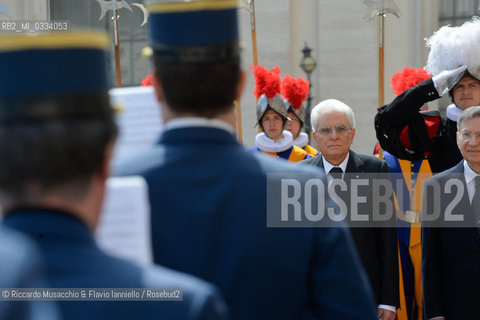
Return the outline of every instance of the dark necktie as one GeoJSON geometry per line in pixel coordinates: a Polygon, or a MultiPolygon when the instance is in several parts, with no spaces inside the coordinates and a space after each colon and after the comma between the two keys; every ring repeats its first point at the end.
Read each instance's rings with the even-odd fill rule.
{"type": "MultiPolygon", "coordinates": [[[[333,179],[342,179],[343,170],[339,167],[333,167],[329,172],[329,173],[333,179]]],[[[480,200],[480,196],[479,199],[480,200]]],[[[480,205],[480,201],[479,202],[480,205]]]]}
{"type": "Polygon", "coordinates": [[[474,195],[472,199],[472,207],[477,228],[479,227],[480,217],[480,176],[477,176],[474,178],[475,182],[475,190],[474,195]]]}

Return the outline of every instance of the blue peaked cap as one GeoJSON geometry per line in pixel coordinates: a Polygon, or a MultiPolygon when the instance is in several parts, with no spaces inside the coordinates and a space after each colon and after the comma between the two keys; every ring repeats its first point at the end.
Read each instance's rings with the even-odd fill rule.
{"type": "Polygon", "coordinates": [[[110,44],[107,34],[91,31],[85,32],[73,32],[42,34],[19,34],[0,36],[0,98],[31,97],[48,96],[62,94],[108,91],[109,83],[106,70],[107,65],[106,54],[110,44]]]}
{"type": "Polygon", "coordinates": [[[239,56],[238,44],[239,40],[238,33],[237,0],[193,0],[189,1],[147,0],[145,2],[150,13],[149,20],[150,39],[156,57],[164,60],[197,61],[215,61],[239,56]]]}

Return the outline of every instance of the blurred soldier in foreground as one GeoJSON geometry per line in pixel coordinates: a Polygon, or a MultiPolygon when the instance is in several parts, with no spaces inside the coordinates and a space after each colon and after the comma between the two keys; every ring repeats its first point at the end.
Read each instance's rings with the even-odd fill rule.
{"type": "Polygon", "coordinates": [[[0,151],[0,195],[5,216],[4,224],[27,235],[37,243],[45,257],[49,284],[54,288],[183,288],[183,301],[168,302],[160,301],[137,302],[125,301],[63,301],[59,304],[63,319],[223,319],[225,305],[216,297],[212,287],[200,280],[162,268],[141,268],[132,263],[111,257],[98,248],[92,234],[98,223],[103,201],[111,156],[117,130],[109,100],[106,70],[106,50],[110,44],[105,34],[93,32],[67,32],[69,33],[3,36],[0,41],[0,151]]]}

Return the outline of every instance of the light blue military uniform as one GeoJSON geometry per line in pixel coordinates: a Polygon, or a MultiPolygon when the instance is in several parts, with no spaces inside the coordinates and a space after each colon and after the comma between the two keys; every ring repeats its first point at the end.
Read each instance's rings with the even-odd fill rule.
{"type": "MultiPolygon", "coordinates": [[[[44,257],[49,285],[55,288],[179,288],[183,290],[183,301],[164,302],[160,301],[103,301],[59,302],[62,319],[74,320],[137,319],[225,319],[227,315],[226,305],[216,292],[213,286],[193,277],[160,267],[142,268],[132,263],[111,257],[98,248],[86,223],[76,218],[75,212],[64,212],[42,198],[32,203],[49,203],[47,208],[37,205],[30,208],[14,203],[9,206],[5,213],[4,224],[27,235],[39,246],[44,257]]],[[[106,125],[113,115],[108,100],[108,83],[106,73],[106,54],[110,44],[106,35],[93,32],[69,32],[69,33],[14,35],[5,40],[0,38],[0,93],[2,129],[11,124],[29,125],[33,126],[48,121],[89,121],[105,119],[106,125]],[[64,108],[70,99],[84,99],[89,103],[84,103],[78,108],[64,108]],[[42,82],[36,84],[31,72],[42,75],[42,82]],[[15,72],[8,72],[7,65],[15,65],[15,72]],[[24,79],[27,85],[17,85],[24,79]]],[[[75,208],[76,201],[59,194],[57,190],[70,183],[84,178],[89,182],[96,177],[71,175],[73,180],[57,182],[48,192],[54,189],[53,195],[48,198],[60,199],[75,208]]],[[[25,189],[30,188],[28,176],[25,180],[25,189]]],[[[1,152],[16,151],[12,148],[1,152]]],[[[98,214],[92,211],[92,219],[98,214]]],[[[26,145],[30,142],[20,141],[26,145]]],[[[32,178],[34,186],[37,181],[32,178]]]]}
{"type": "Polygon", "coordinates": [[[45,258],[48,281],[53,288],[183,288],[183,301],[157,301],[135,302],[124,301],[80,302],[59,302],[62,318],[70,320],[99,319],[225,319],[226,307],[211,285],[193,277],[160,267],[142,268],[132,263],[109,256],[100,250],[87,226],[70,213],[40,209],[36,210],[21,210],[7,213],[4,224],[27,235],[38,244],[45,258]]]}
{"type": "MultiPolygon", "coordinates": [[[[0,227],[0,288],[42,288],[47,286],[47,284],[41,257],[36,247],[24,237],[17,233],[4,227],[0,227]]],[[[29,301],[14,302],[16,301],[2,300],[11,297],[5,295],[3,290],[0,290],[2,295],[0,302],[0,320],[54,320],[59,319],[57,306],[53,302],[29,301]]]]}

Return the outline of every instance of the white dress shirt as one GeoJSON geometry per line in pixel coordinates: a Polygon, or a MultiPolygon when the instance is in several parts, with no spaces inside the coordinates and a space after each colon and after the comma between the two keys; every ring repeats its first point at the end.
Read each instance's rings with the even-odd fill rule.
{"type": "Polygon", "coordinates": [[[339,165],[335,166],[330,163],[322,156],[322,159],[324,167],[325,172],[327,175],[327,180],[329,187],[334,178],[332,176],[328,174],[333,167],[337,167],[341,168],[343,172],[342,175],[342,179],[344,178],[346,170],[346,168],[349,158],[349,152],[346,157],[339,165]]]}
{"type": "Polygon", "coordinates": [[[474,178],[479,175],[473,171],[465,160],[463,162],[464,168],[464,175],[466,183],[467,191],[470,203],[471,203],[475,192],[475,182],[474,178]]]}

